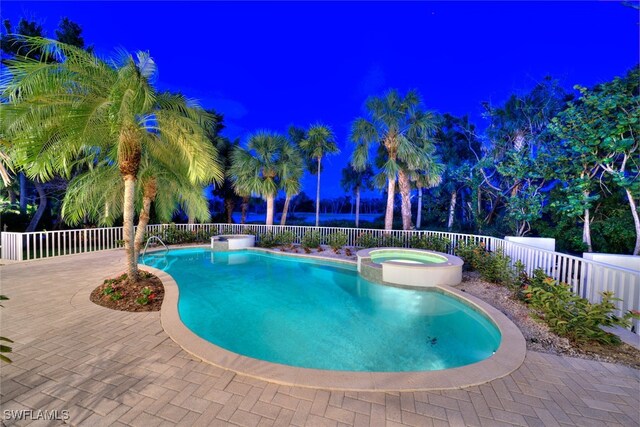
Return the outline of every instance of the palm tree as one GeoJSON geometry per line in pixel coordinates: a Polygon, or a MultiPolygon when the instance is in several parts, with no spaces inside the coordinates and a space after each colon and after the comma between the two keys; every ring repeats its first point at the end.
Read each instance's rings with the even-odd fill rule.
{"type": "MultiPolygon", "coordinates": [[[[155,205],[156,218],[163,222],[169,222],[180,206],[190,216],[200,221],[208,221],[210,217],[207,201],[203,193],[203,186],[207,183],[194,183],[186,178],[186,164],[176,159],[169,162],[159,160],[145,151],[142,156],[137,183],[136,209],[139,213],[134,245],[137,257],[144,242],[144,236],[150,216],[151,203],[155,205]]],[[[124,205],[123,197],[124,183],[116,166],[108,161],[101,161],[84,173],[75,177],[69,183],[62,206],[62,216],[68,224],[77,224],[87,220],[103,225],[110,226],[122,216],[124,205]]],[[[165,156],[165,161],[172,158],[165,156]]]]}
{"type": "Polygon", "coordinates": [[[29,177],[47,180],[57,173],[68,176],[74,159],[92,152],[102,153],[116,164],[124,185],[123,198],[123,229],[129,281],[138,281],[137,260],[134,245],[135,194],[142,155],[144,147],[161,147],[175,158],[181,158],[188,166],[187,177],[194,182],[220,180],[222,176],[215,149],[208,140],[204,129],[212,120],[211,116],[180,95],[157,92],[151,83],[156,71],[155,63],[146,52],[138,52],[135,57],[125,53],[118,62],[107,62],[84,50],[46,39],[29,38],[25,41],[44,52],[40,60],[21,58],[8,61],[8,73],[2,77],[2,94],[9,103],[2,105],[3,115],[6,121],[6,137],[20,148],[16,162],[24,167],[29,177]],[[48,57],[55,57],[57,62],[49,61],[48,57]]]}
{"type": "Polygon", "coordinates": [[[239,195],[248,194],[257,194],[264,198],[267,204],[266,225],[273,225],[275,196],[282,187],[282,179],[290,176],[291,171],[288,164],[290,160],[290,144],[286,137],[277,133],[266,131],[261,131],[250,136],[246,148],[238,147],[231,154],[232,163],[230,174],[234,187],[239,195]]]}
{"type": "Polygon", "coordinates": [[[393,225],[393,211],[396,181],[399,180],[402,199],[402,206],[403,228],[408,230],[411,226],[410,191],[410,182],[406,173],[402,168],[417,169],[420,161],[421,139],[429,135],[435,128],[435,115],[430,112],[423,112],[420,108],[421,101],[418,93],[414,90],[409,91],[405,97],[401,97],[396,90],[391,90],[382,97],[371,97],[366,102],[367,118],[357,118],[352,125],[350,138],[356,145],[351,162],[355,170],[363,170],[369,162],[370,149],[372,144],[377,144],[379,160],[383,163],[382,170],[387,182],[387,201],[385,217],[385,230],[391,230],[393,225]]]}
{"type": "Polygon", "coordinates": [[[233,218],[232,217],[238,196],[235,192],[229,176],[229,170],[231,166],[231,154],[234,148],[240,144],[238,140],[232,142],[228,139],[223,137],[216,137],[213,142],[215,143],[221,163],[225,171],[225,177],[224,181],[213,189],[213,194],[223,199],[224,209],[226,212],[226,219],[229,224],[233,222],[233,218]]]}
{"type": "Polygon", "coordinates": [[[361,171],[355,170],[352,166],[348,165],[342,171],[341,185],[346,192],[355,192],[356,198],[355,227],[358,228],[359,226],[360,201],[361,189],[372,189],[373,187],[371,180],[374,174],[370,165],[367,165],[365,169],[361,171]]]}
{"type": "Polygon", "coordinates": [[[422,163],[418,169],[408,171],[408,175],[411,182],[413,182],[418,191],[416,226],[417,230],[421,228],[422,210],[423,202],[422,204],[423,189],[435,187],[442,183],[442,175],[444,172],[445,168],[438,157],[434,156],[435,148],[431,145],[424,148],[424,153],[421,157],[422,163]]]}
{"type": "Polygon", "coordinates": [[[322,169],[321,161],[323,156],[327,154],[338,154],[340,151],[335,142],[335,137],[332,130],[328,126],[318,123],[310,127],[306,137],[300,143],[300,147],[307,156],[316,160],[317,187],[316,196],[316,210],[315,227],[319,226],[320,196],[320,176],[322,169]]]}
{"type": "Polygon", "coordinates": [[[298,194],[301,190],[301,183],[300,181],[304,172],[304,167],[302,155],[296,147],[292,144],[288,144],[283,148],[282,159],[284,167],[280,178],[281,186],[285,193],[285,200],[280,225],[286,225],[287,214],[291,198],[298,194]]]}

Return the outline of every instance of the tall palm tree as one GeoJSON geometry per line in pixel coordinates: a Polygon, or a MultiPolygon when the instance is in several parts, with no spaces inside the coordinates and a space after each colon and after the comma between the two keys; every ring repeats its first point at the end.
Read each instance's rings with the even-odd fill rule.
{"type": "Polygon", "coordinates": [[[335,142],[335,137],[331,128],[322,124],[318,123],[311,126],[308,131],[305,139],[300,142],[300,147],[307,156],[316,160],[317,187],[316,192],[316,208],[315,227],[319,226],[320,198],[320,176],[322,169],[322,157],[327,154],[338,154],[340,151],[335,142]]]}
{"type": "Polygon", "coordinates": [[[442,177],[445,167],[435,155],[435,148],[430,141],[425,141],[422,151],[421,162],[418,168],[412,169],[406,171],[410,181],[414,184],[418,191],[418,196],[416,222],[416,228],[421,228],[422,210],[422,205],[423,189],[435,187],[442,183],[442,177]]]}
{"type": "Polygon", "coordinates": [[[351,165],[347,165],[342,171],[341,185],[346,192],[354,191],[356,196],[355,227],[359,227],[360,201],[361,191],[363,189],[372,189],[373,187],[372,178],[374,174],[370,165],[367,165],[365,169],[361,171],[355,170],[351,165]]]}
{"type": "Polygon", "coordinates": [[[224,181],[213,189],[213,194],[223,199],[224,209],[226,212],[226,219],[229,224],[233,222],[233,218],[232,217],[238,195],[234,191],[232,183],[228,175],[231,164],[231,154],[233,150],[240,143],[237,140],[233,142],[226,138],[222,137],[216,137],[214,142],[218,151],[220,161],[225,171],[225,177],[224,181]]]}
{"type": "Polygon", "coordinates": [[[290,171],[288,163],[290,159],[290,144],[286,137],[277,133],[266,131],[260,131],[250,136],[246,148],[238,147],[231,154],[232,164],[230,171],[231,179],[238,194],[257,194],[264,198],[267,204],[266,225],[273,225],[275,196],[282,187],[282,178],[289,176],[290,171]]]}
{"type": "Polygon", "coordinates": [[[281,186],[285,193],[285,200],[280,225],[286,225],[288,210],[291,198],[300,193],[301,189],[301,183],[300,181],[304,172],[304,164],[302,155],[295,145],[288,144],[283,148],[282,159],[284,167],[280,178],[281,186]]]}
{"type": "Polygon", "coordinates": [[[157,68],[148,53],[138,52],[135,57],[129,54],[122,54],[119,61],[107,62],[84,50],[46,39],[28,38],[27,42],[44,53],[39,60],[20,58],[8,61],[8,73],[3,75],[1,82],[3,96],[9,102],[1,107],[6,121],[6,137],[20,148],[17,160],[30,177],[47,180],[57,173],[68,176],[74,159],[92,152],[101,152],[116,164],[124,185],[123,198],[123,228],[129,280],[135,283],[138,279],[137,261],[134,245],[135,190],[144,147],[163,147],[175,157],[183,159],[188,166],[187,177],[195,182],[222,178],[222,172],[216,161],[216,151],[208,140],[204,129],[213,118],[181,95],[157,92],[152,83],[157,68]],[[57,62],[49,61],[48,57],[55,57],[57,62]]]}
{"type": "Polygon", "coordinates": [[[411,89],[404,97],[400,96],[396,90],[391,90],[382,97],[371,97],[366,101],[367,117],[357,118],[352,125],[350,138],[356,145],[351,162],[355,170],[363,170],[369,162],[370,149],[373,144],[378,146],[377,152],[383,165],[382,170],[387,182],[387,202],[385,216],[385,230],[391,230],[393,225],[393,211],[396,181],[400,179],[400,190],[402,198],[403,228],[408,230],[411,225],[410,194],[410,182],[406,173],[403,168],[416,169],[420,161],[421,139],[435,130],[435,114],[421,110],[421,100],[417,91],[411,89]]]}

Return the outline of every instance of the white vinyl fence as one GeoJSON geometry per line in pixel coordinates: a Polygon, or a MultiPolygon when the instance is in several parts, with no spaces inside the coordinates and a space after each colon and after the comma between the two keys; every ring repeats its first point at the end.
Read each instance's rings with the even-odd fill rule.
{"type": "MultiPolygon", "coordinates": [[[[360,235],[366,233],[377,239],[380,244],[391,242],[396,246],[409,247],[413,237],[435,237],[449,240],[448,252],[453,254],[458,243],[480,244],[490,251],[501,250],[511,257],[512,264],[519,260],[525,265],[526,272],[530,274],[537,268],[543,269],[547,275],[570,285],[575,293],[594,302],[600,302],[600,292],[610,291],[623,301],[617,302],[618,314],[631,310],[640,310],[640,273],[636,271],[557,252],[550,251],[493,237],[435,231],[411,231],[349,228],[331,227],[225,224],[162,224],[147,226],[147,234],[152,235],[161,235],[171,229],[196,233],[202,236],[222,234],[255,234],[292,232],[299,243],[306,232],[316,231],[323,239],[335,232],[344,232],[347,236],[349,246],[355,246],[360,235]]],[[[20,261],[112,249],[122,247],[122,227],[102,228],[24,233],[1,232],[2,256],[4,260],[20,261]]],[[[634,321],[634,331],[640,334],[640,322],[634,321]]]]}

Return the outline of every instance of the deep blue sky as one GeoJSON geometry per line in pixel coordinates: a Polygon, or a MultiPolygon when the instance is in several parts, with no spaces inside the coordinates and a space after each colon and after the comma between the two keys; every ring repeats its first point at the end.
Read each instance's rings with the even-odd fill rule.
{"type": "MultiPolygon", "coordinates": [[[[346,138],[351,121],[361,113],[366,96],[380,94],[389,88],[420,90],[427,108],[459,115],[468,114],[482,128],[481,101],[499,104],[512,92],[527,90],[548,73],[570,88],[575,84],[589,86],[621,75],[638,62],[638,12],[617,2],[439,2],[375,3],[247,2],[2,2],[2,17],[16,24],[21,15],[39,21],[51,38],[61,17],[66,16],[83,26],[85,39],[100,55],[110,55],[115,48],[149,51],[159,67],[159,87],[179,91],[225,114],[228,137],[245,139],[250,132],[263,128],[284,132],[290,124],[305,126],[320,120],[332,126],[344,154],[326,160],[322,194],[328,197],[343,194],[339,186],[340,171],[347,163],[351,148],[346,138]]],[[[315,179],[306,176],[303,190],[313,198],[315,191],[315,179]]]]}

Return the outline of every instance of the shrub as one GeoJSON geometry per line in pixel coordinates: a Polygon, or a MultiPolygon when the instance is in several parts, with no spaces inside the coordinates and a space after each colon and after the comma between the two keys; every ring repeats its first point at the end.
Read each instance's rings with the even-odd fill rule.
{"type": "Polygon", "coordinates": [[[330,234],[327,238],[327,244],[332,248],[335,253],[339,253],[339,251],[342,247],[346,245],[348,241],[348,237],[346,233],[342,232],[336,232],[330,234]]]}
{"type": "MultiPolygon", "coordinates": [[[[524,302],[526,298],[525,296],[528,292],[527,290],[530,284],[530,279],[528,275],[525,270],[525,266],[522,262],[518,260],[514,266],[515,268],[514,279],[510,287],[512,289],[514,298],[524,302]]],[[[542,272],[542,270],[537,270],[533,273],[542,272]]]]}
{"type": "Polygon", "coordinates": [[[175,224],[171,224],[167,227],[162,229],[156,233],[145,233],[145,242],[152,236],[157,236],[166,244],[202,243],[208,242],[213,233],[202,228],[199,228],[195,230],[179,229],[175,224]]]}
{"type": "Polygon", "coordinates": [[[235,234],[232,226],[230,225],[225,225],[220,229],[220,233],[218,233],[222,235],[229,234],[235,234]]]}
{"type": "Polygon", "coordinates": [[[320,247],[321,243],[321,238],[319,232],[315,231],[307,231],[304,235],[301,240],[301,244],[306,253],[308,249],[320,247]]]}
{"type": "Polygon", "coordinates": [[[430,250],[446,253],[448,253],[449,248],[451,243],[450,239],[434,236],[421,236],[413,236],[410,241],[410,248],[430,250]]]}
{"type": "Polygon", "coordinates": [[[466,269],[472,269],[478,271],[483,279],[490,282],[509,286],[513,288],[516,276],[511,266],[511,258],[504,254],[502,250],[498,250],[493,253],[486,251],[482,245],[459,243],[455,250],[456,255],[460,257],[464,260],[466,269]]]}
{"type": "Polygon", "coordinates": [[[526,300],[535,311],[538,317],[545,321],[554,332],[578,342],[593,341],[608,345],[617,344],[621,342],[619,337],[602,330],[600,326],[614,326],[629,327],[631,318],[639,318],[636,313],[628,312],[622,317],[618,317],[612,313],[615,309],[614,301],[620,301],[610,292],[602,292],[602,302],[595,304],[574,294],[567,284],[560,283],[544,274],[541,270],[537,270],[534,274],[527,289],[528,291],[525,295],[526,300]]]}
{"type": "Polygon", "coordinates": [[[396,237],[391,235],[384,235],[382,239],[381,246],[386,247],[403,247],[404,243],[402,239],[396,237]]]}
{"type": "Polygon", "coordinates": [[[482,254],[478,259],[478,270],[482,278],[487,281],[503,285],[512,286],[515,278],[514,272],[511,267],[511,258],[505,255],[501,249],[500,249],[492,253],[485,251],[482,254]]]}
{"type": "Polygon", "coordinates": [[[480,263],[480,259],[484,254],[485,251],[483,246],[461,242],[457,244],[455,250],[455,254],[464,260],[465,266],[464,264],[465,269],[477,270],[480,263]]]}
{"type": "Polygon", "coordinates": [[[276,239],[279,245],[289,247],[291,247],[296,240],[296,238],[295,234],[291,231],[286,231],[281,233],[276,236],[276,239]]]}
{"type": "Polygon", "coordinates": [[[378,239],[372,235],[373,234],[367,232],[363,232],[358,236],[356,240],[356,244],[358,247],[365,248],[370,248],[378,246],[378,239]]]}
{"type": "Polygon", "coordinates": [[[256,245],[260,247],[267,248],[272,248],[278,245],[279,241],[278,237],[275,233],[271,232],[264,232],[266,233],[261,233],[257,235],[257,240],[256,245]]]}

